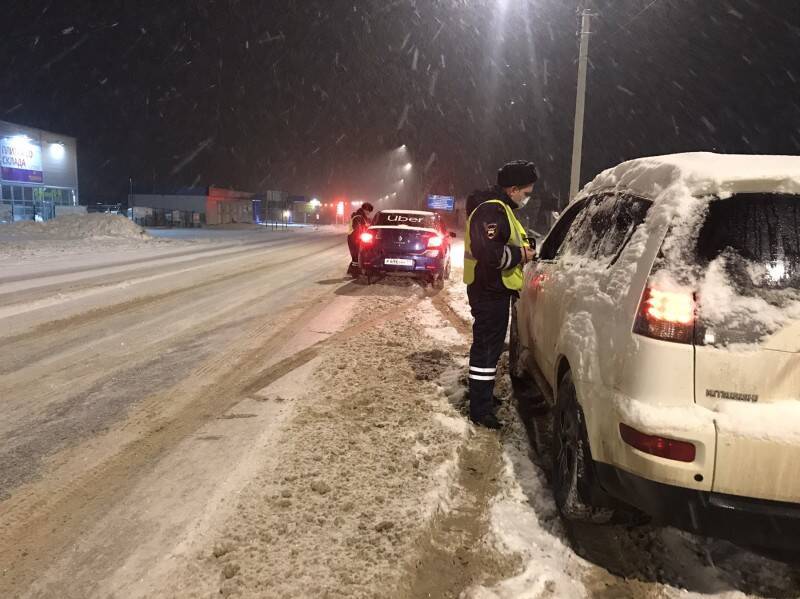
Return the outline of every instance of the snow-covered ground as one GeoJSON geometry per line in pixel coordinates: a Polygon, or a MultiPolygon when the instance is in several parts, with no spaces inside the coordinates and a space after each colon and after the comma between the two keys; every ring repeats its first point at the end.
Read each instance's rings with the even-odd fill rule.
{"type": "Polygon", "coordinates": [[[182,232],[181,239],[159,239],[133,231],[132,238],[96,230],[77,235],[17,233],[0,271],[1,400],[5,417],[0,424],[0,518],[5,530],[0,545],[0,595],[39,597],[496,597],[519,599],[546,597],[798,597],[800,584],[796,570],[725,544],[653,527],[567,527],[559,520],[543,472],[530,453],[526,424],[505,376],[498,386],[506,428],[499,434],[472,427],[465,418],[465,370],[471,324],[458,264],[446,289],[440,293],[404,278],[367,286],[343,278],[348,259],[341,230],[182,232]]]}

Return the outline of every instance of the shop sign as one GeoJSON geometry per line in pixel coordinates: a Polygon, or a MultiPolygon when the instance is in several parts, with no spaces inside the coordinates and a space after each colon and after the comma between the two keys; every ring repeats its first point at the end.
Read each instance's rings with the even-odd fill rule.
{"type": "Polygon", "coordinates": [[[43,183],[42,156],[40,142],[24,135],[17,135],[0,138],[0,175],[3,180],[31,183],[43,183]]]}

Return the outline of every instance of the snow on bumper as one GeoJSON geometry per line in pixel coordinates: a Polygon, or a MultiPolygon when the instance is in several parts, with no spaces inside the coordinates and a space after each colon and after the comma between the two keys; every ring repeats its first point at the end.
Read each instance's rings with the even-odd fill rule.
{"type": "Polygon", "coordinates": [[[653,405],[617,394],[606,404],[609,409],[596,411],[589,420],[590,443],[595,461],[608,464],[653,481],[697,490],[710,491],[713,479],[716,441],[716,431],[713,412],[701,406],[691,404],[684,406],[663,406],[653,405]],[[635,448],[623,441],[619,428],[620,423],[630,426],[642,433],[692,443],[697,450],[694,462],[681,462],[649,454],[635,448]]]}

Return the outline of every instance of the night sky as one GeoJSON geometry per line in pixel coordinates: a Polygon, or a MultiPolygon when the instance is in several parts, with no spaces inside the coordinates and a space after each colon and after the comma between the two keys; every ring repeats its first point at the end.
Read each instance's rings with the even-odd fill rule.
{"type": "MultiPolygon", "coordinates": [[[[385,193],[389,152],[407,143],[420,190],[461,194],[491,181],[499,164],[524,157],[538,163],[543,178],[536,193],[546,201],[565,200],[568,192],[578,48],[579,2],[567,0],[315,0],[279,1],[235,0],[103,1],[5,0],[0,79],[0,119],[77,136],[82,202],[124,202],[131,176],[138,191],[216,184],[251,191],[282,189],[295,194],[370,199],[385,193]]],[[[689,150],[797,154],[800,150],[800,6],[799,0],[597,0],[591,44],[582,183],[604,168],[633,157],[689,150]]]]}

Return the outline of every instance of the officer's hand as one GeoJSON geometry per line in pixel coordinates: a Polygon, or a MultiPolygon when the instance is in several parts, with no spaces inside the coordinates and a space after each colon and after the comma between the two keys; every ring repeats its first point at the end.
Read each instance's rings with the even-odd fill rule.
{"type": "Polygon", "coordinates": [[[531,261],[535,259],[535,250],[526,246],[521,247],[522,259],[522,264],[526,264],[531,261]]]}

